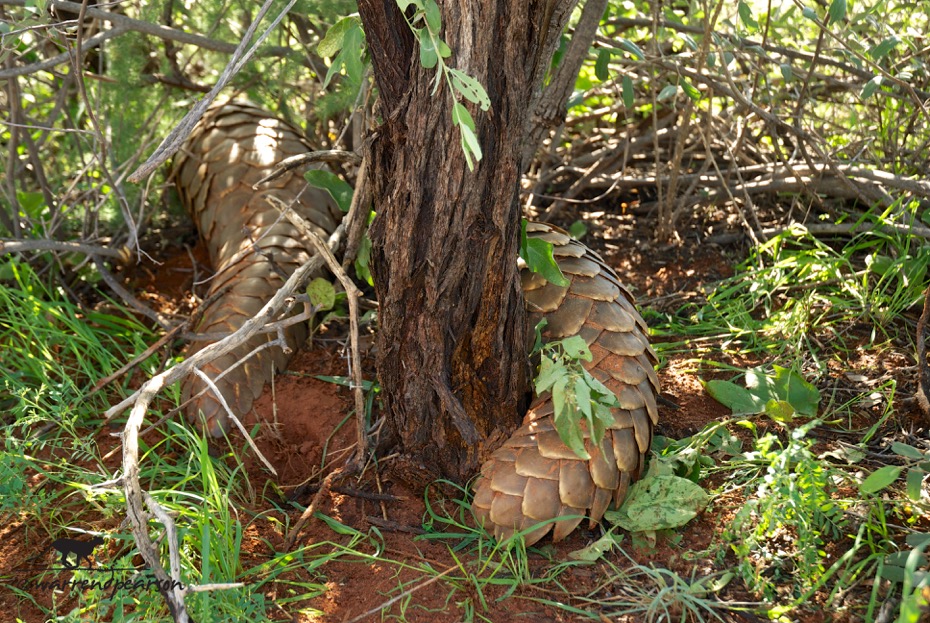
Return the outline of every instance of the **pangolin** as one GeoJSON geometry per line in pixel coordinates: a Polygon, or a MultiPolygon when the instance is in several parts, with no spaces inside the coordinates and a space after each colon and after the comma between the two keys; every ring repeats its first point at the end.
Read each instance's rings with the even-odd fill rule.
{"type": "Polygon", "coordinates": [[[550,393],[536,397],[520,427],[484,464],[473,488],[475,493],[472,509],[479,522],[500,539],[547,521],[524,535],[527,544],[533,544],[552,530],[554,542],[563,539],[587,516],[592,525],[601,519],[610,502],[620,505],[631,482],[641,477],[658,415],[656,398],[660,384],[653,366],[658,360],[648,341],[646,324],[633,305],[633,297],[599,255],[554,226],[529,222],[526,235],[552,242],[554,258],[570,284],[565,287],[554,285],[521,263],[521,277],[531,328],[543,317],[548,321],[542,336],[550,340],[580,335],[589,346],[593,358],[583,366],[617,395],[620,407],[613,409],[613,422],[598,445],[584,431],[585,447],[591,460],[580,459],[560,438],[553,423],[554,409],[550,393]]]}
{"type": "MultiPolygon", "coordinates": [[[[290,173],[255,190],[254,185],[285,158],[313,150],[297,128],[254,105],[242,102],[226,102],[209,108],[174,161],[172,173],[184,205],[192,217],[207,248],[214,273],[206,296],[207,300],[222,289],[223,294],[207,307],[196,330],[201,333],[232,332],[255,315],[280,287],[285,278],[310,258],[310,244],[302,240],[297,230],[267,198],[272,195],[293,208],[324,238],[334,231],[342,216],[327,193],[308,187],[299,172],[290,173]]],[[[274,373],[285,368],[290,358],[279,348],[267,348],[215,382],[236,417],[247,414],[274,373]]],[[[230,427],[226,413],[216,396],[199,377],[190,374],[182,383],[183,400],[192,399],[186,409],[189,419],[204,422],[205,431],[220,437],[230,427]]],[[[212,380],[275,336],[260,333],[236,349],[204,366],[202,371],[212,380]]],[[[293,350],[308,337],[305,322],[286,329],[287,342],[293,350]]],[[[214,341],[207,340],[191,344],[192,354],[214,341]]]]}

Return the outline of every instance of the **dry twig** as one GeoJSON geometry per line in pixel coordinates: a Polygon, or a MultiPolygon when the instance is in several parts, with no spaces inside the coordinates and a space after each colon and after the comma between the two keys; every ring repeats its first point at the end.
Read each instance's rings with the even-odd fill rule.
{"type": "Polygon", "coordinates": [[[274,196],[267,197],[315,248],[319,256],[323,257],[328,267],[340,282],[346,292],[349,309],[350,327],[350,364],[352,380],[352,386],[355,402],[358,443],[357,453],[354,461],[356,470],[360,470],[367,458],[368,450],[367,428],[365,421],[365,404],[359,344],[359,316],[358,301],[361,293],[336,259],[330,249],[310,227],[300,215],[286,206],[274,196]]]}
{"type": "Polygon", "coordinates": [[[191,373],[201,365],[234,349],[246,341],[284,308],[285,302],[324,262],[318,254],[296,270],[279,290],[254,318],[249,319],[232,335],[199,351],[180,364],[150,379],[136,392],[107,411],[105,415],[108,421],[132,405],[132,409],[123,432],[122,482],[127,504],[127,512],[137,547],[158,580],[168,586],[179,586],[162,592],[176,623],[185,623],[190,620],[184,602],[185,595],[198,589],[190,587],[181,588],[180,567],[176,557],[179,545],[172,521],[156,502],[143,492],[139,477],[139,434],[150,404],[161,390],[191,373]],[[146,505],[165,527],[169,547],[171,567],[170,575],[164,570],[157,550],[149,533],[147,517],[144,509],[146,505]]]}
{"type": "Polygon", "coordinates": [[[361,163],[362,158],[356,152],[340,150],[326,150],[324,151],[314,151],[287,158],[278,163],[271,172],[253,185],[253,189],[257,190],[260,186],[277,179],[296,168],[319,162],[337,164],[348,163],[357,165],[361,163]]]}
{"type": "Polygon", "coordinates": [[[930,425],[930,365],[927,360],[926,346],[928,338],[926,331],[927,320],[930,315],[930,286],[928,286],[925,293],[923,310],[917,325],[916,336],[916,347],[918,378],[917,400],[924,414],[926,422],[930,425]]]}

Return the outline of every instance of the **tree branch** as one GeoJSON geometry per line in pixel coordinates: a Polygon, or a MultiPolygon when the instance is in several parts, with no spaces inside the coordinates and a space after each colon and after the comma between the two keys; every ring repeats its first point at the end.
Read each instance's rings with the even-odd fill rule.
{"type": "Polygon", "coordinates": [[[563,57],[556,74],[537,102],[533,117],[533,128],[529,131],[524,152],[524,167],[528,166],[534,153],[545,136],[554,128],[564,122],[567,111],[567,103],[573,92],[581,66],[587,57],[601,18],[606,10],[607,0],[588,0],[583,9],[581,17],[576,27],[568,49],[563,57]]]}
{"type": "MultiPolygon", "coordinates": [[[[229,54],[235,53],[238,47],[236,44],[219,41],[200,35],[190,33],[158,24],[141,20],[134,19],[127,16],[93,7],[83,7],[82,3],[63,0],[48,0],[47,5],[51,8],[61,9],[75,13],[83,11],[86,16],[107,21],[122,29],[122,31],[131,30],[163,39],[196,46],[208,50],[229,54]]],[[[26,0],[0,0],[0,5],[24,7],[31,3],[26,0]]],[[[243,37],[246,41],[251,37],[243,37]]]]}
{"type": "Polygon", "coordinates": [[[125,247],[117,249],[68,241],[47,240],[43,239],[25,240],[16,240],[5,238],[0,238],[0,253],[18,253],[32,251],[57,251],[82,253],[86,255],[114,258],[124,260],[129,260],[129,250],[125,247]]]}
{"type": "MultiPolygon", "coordinates": [[[[13,67],[0,71],[0,80],[7,80],[19,76],[27,75],[41,71],[49,70],[56,66],[70,61],[71,57],[71,53],[67,51],[42,61],[19,67],[13,67]]],[[[131,30],[128,28],[119,26],[97,34],[85,41],[82,46],[85,51],[96,47],[108,40],[117,37],[131,30]]],[[[7,2],[0,2],[2,4],[7,2]]]]}
{"type": "Polygon", "coordinates": [[[930,365],[927,360],[926,347],[928,337],[926,333],[926,327],[930,313],[930,286],[928,286],[925,293],[923,310],[917,325],[916,338],[916,347],[918,379],[917,399],[926,420],[930,424],[930,365]]]}

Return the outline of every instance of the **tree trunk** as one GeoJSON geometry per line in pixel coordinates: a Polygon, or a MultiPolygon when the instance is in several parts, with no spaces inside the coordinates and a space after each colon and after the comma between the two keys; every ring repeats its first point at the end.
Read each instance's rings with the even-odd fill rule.
{"type": "Polygon", "coordinates": [[[490,96],[491,108],[486,114],[468,103],[485,158],[469,172],[451,116],[452,100],[446,83],[432,96],[436,71],[420,67],[418,46],[394,0],[360,0],[358,4],[371,53],[384,122],[376,131],[369,151],[369,170],[377,216],[372,228],[372,267],[380,306],[377,366],[388,425],[399,446],[400,457],[391,463],[392,473],[418,488],[441,476],[462,483],[476,472],[482,456],[499,444],[517,427],[527,395],[526,321],[516,264],[520,224],[518,189],[522,155],[532,111],[557,40],[573,6],[574,0],[472,0],[442,3],[443,38],[454,52],[448,63],[482,82],[490,96]]]}

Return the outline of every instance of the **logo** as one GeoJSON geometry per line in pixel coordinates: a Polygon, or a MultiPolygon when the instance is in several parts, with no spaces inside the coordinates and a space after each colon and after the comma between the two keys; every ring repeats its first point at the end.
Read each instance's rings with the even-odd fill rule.
{"type": "Polygon", "coordinates": [[[100,536],[95,536],[87,542],[66,538],[60,538],[52,542],[51,546],[61,554],[60,561],[64,568],[69,569],[74,569],[79,568],[82,559],[86,560],[88,567],[91,566],[90,556],[93,552],[94,548],[102,544],[106,541],[100,536]],[[74,565],[70,565],[69,558],[71,554],[74,554],[76,559],[74,565]]]}
{"type": "Polygon", "coordinates": [[[184,585],[174,580],[161,581],[154,577],[150,571],[143,571],[130,566],[125,568],[98,566],[91,558],[95,549],[106,542],[102,536],[96,535],[87,540],[67,538],[59,538],[53,541],[43,554],[53,549],[58,553],[57,560],[60,566],[48,566],[20,567],[15,572],[32,575],[40,575],[42,579],[22,579],[14,583],[20,589],[29,593],[45,591],[83,591],[95,589],[108,592],[111,599],[117,591],[141,591],[155,588],[163,592],[177,588],[185,589],[184,585]],[[88,579],[79,579],[75,577],[77,570],[88,579]],[[69,577],[62,577],[63,572],[72,572],[69,577]],[[54,580],[48,577],[51,573],[55,573],[54,580]]]}

